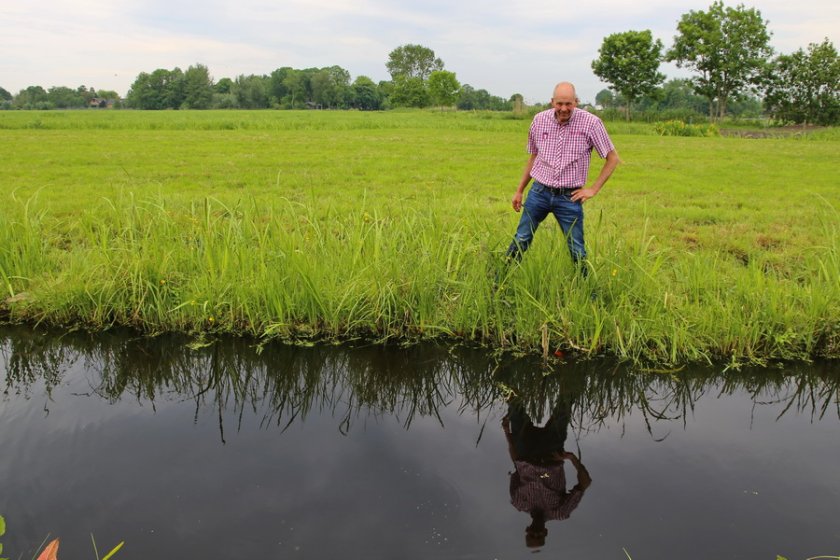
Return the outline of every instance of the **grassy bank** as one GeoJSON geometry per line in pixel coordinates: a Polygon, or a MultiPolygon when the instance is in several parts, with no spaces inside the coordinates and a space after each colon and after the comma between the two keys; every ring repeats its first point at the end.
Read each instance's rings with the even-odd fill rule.
{"type": "Polygon", "coordinates": [[[786,139],[656,137],[648,125],[609,124],[624,163],[602,193],[587,204],[587,236],[594,272],[586,281],[574,276],[556,225],[546,222],[522,265],[500,272],[504,280],[497,291],[492,284],[517,220],[508,203],[522,169],[528,121],[496,115],[449,113],[408,113],[264,112],[102,112],[0,113],[0,281],[5,319],[102,328],[124,323],[146,331],[224,332],[264,338],[401,339],[445,337],[538,352],[560,349],[662,363],[718,359],[755,362],[840,355],[840,196],[834,168],[840,142],[832,133],[786,139]]]}

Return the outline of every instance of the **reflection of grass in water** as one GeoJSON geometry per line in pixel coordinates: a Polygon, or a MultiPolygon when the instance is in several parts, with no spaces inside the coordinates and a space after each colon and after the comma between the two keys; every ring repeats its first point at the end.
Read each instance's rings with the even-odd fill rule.
{"type": "Polygon", "coordinates": [[[475,415],[480,425],[506,407],[506,387],[510,388],[531,418],[545,418],[556,406],[564,407],[578,430],[597,430],[609,422],[619,422],[637,410],[651,427],[657,420],[686,420],[698,400],[745,392],[758,404],[777,407],[780,416],[791,413],[810,415],[812,420],[840,415],[840,378],[835,370],[817,364],[784,370],[763,368],[724,372],[713,370],[634,372],[593,362],[585,366],[547,366],[530,359],[498,359],[481,352],[422,346],[398,349],[379,348],[307,348],[267,345],[259,352],[243,341],[188,350],[181,339],[166,337],[127,340],[123,338],[68,336],[58,339],[41,336],[26,337],[24,330],[0,346],[7,363],[6,391],[27,394],[34,383],[43,382],[47,390],[61,383],[66,371],[81,360],[100,373],[88,381],[98,395],[113,402],[126,398],[152,401],[194,401],[196,414],[217,414],[224,439],[223,418],[257,416],[264,428],[285,428],[312,415],[332,414],[345,434],[356,423],[370,417],[392,416],[407,428],[418,417],[442,418],[442,409],[455,403],[460,413],[475,415]]]}
{"type": "Polygon", "coordinates": [[[106,328],[120,323],[147,331],[226,332],[268,339],[452,339],[548,353],[558,346],[588,355],[609,354],[637,362],[673,363],[714,360],[747,362],[835,355],[840,351],[840,251],[836,226],[838,201],[830,163],[837,141],[664,138],[621,133],[620,125],[611,123],[624,163],[604,192],[588,204],[587,225],[593,273],[587,282],[574,277],[555,224],[546,223],[522,265],[502,273],[502,289],[493,291],[493,282],[516,219],[507,203],[521,166],[525,121],[454,114],[397,113],[385,115],[209,112],[178,115],[113,114],[109,116],[43,115],[46,130],[23,130],[19,117],[0,116],[8,129],[0,147],[11,157],[2,172],[5,203],[0,209],[0,275],[5,311],[15,319],[106,328]]]}

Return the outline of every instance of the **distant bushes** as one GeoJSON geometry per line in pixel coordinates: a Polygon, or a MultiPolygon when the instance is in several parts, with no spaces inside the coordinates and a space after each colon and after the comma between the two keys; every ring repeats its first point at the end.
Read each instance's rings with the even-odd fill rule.
{"type": "Polygon", "coordinates": [[[680,120],[668,120],[654,123],[654,128],[657,134],[664,136],[680,136],[711,137],[720,136],[720,130],[716,124],[688,124],[680,120]]]}

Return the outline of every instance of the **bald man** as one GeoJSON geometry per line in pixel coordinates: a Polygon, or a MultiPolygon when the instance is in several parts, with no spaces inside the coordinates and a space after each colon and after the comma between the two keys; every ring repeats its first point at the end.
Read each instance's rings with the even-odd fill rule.
{"type": "Polygon", "coordinates": [[[554,87],[550,109],[539,113],[533,118],[528,137],[528,158],[520,183],[512,200],[513,210],[522,213],[516,233],[507,251],[507,257],[519,260],[528,248],[540,223],[551,213],[555,216],[564,234],[573,261],[582,274],[586,275],[582,203],[598,194],[617,166],[620,160],[601,120],[596,116],[577,107],[578,99],[573,84],[563,81],[554,87]],[[590,186],[585,187],[593,148],[605,162],[602,169],[590,186]],[[533,178],[533,184],[523,205],[523,193],[533,178]]]}

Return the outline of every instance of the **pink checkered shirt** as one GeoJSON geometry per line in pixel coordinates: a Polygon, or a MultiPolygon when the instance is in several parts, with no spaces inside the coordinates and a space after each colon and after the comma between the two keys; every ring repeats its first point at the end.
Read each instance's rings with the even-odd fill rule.
{"type": "Polygon", "coordinates": [[[593,148],[597,151],[601,158],[605,158],[609,152],[615,149],[601,120],[596,116],[584,110],[575,108],[568,122],[561,125],[554,118],[554,108],[540,112],[534,118],[529,131],[527,150],[531,154],[537,154],[530,176],[537,181],[550,187],[580,187],[585,186],[593,148]]]}

